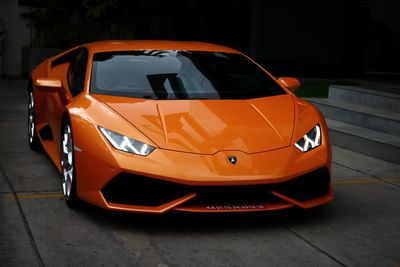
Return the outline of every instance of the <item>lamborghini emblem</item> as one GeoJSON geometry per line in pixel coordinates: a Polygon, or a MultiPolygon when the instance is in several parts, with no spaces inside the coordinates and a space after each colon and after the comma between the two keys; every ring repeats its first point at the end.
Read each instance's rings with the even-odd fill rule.
{"type": "Polygon", "coordinates": [[[228,156],[228,159],[231,164],[236,164],[237,160],[236,156],[228,156]]]}

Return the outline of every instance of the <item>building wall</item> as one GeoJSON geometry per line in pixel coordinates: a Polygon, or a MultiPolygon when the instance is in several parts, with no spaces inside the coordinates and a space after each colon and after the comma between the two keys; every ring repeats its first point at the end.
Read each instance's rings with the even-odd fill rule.
{"type": "Polygon", "coordinates": [[[285,65],[289,72],[302,72],[301,67],[306,72],[311,69],[316,68],[320,65],[325,65],[329,70],[334,69],[342,64],[345,20],[345,4],[343,0],[325,2],[316,0],[302,1],[293,1],[289,0],[273,1],[254,0],[251,27],[250,50],[250,54],[259,61],[264,62],[269,66],[279,72],[286,71],[281,66],[285,65]]]}
{"type": "Polygon", "coordinates": [[[400,1],[396,0],[371,0],[370,7],[370,22],[367,41],[367,47],[366,70],[370,72],[383,72],[400,74],[400,1]]]}
{"type": "Polygon", "coordinates": [[[20,14],[28,11],[28,8],[19,6],[17,0],[0,0],[0,20],[3,20],[4,24],[5,36],[4,43],[1,60],[0,64],[2,64],[2,74],[9,76],[17,76],[21,75],[21,67],[22,47],[30,45],[30,31],[26,20],[21,19],[20,14]]]}
{"type": "Polygon", "coordinates": [[[346,0],[326,1],[313,0],[303,1],[288,0],[274,1],[253,0],[251,25],[250,52],[252,56],[279,75],[289,75],[321,77],[325,76],[342,77],[367,77],[372,73],[400,77],[400,0],[358,0],[350,1],[346,0]]]}

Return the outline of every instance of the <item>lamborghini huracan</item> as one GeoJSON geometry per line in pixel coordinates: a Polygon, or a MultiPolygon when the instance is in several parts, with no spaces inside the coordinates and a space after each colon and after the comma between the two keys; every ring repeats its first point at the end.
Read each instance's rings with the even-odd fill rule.
{"type": "Polygon", "coordinates": [[[331,181],[331,147],[326,124],[319,110],[293,93],[301,85],[298,79],[287,77],[274,77],[249,57],[231,48],[202,42],[160,41],[101,41],[78,46],[46,60],[33,70],[28,88],[28,138],[31,149],[45,151],[60,172],[62,191],[67,204],[73,208],[85,201],[105,209],[131,212],[164,213],[170,211],[205,212],[235,212],[273,210],[295,207],[311,208],[333,200],[331,181]]]}

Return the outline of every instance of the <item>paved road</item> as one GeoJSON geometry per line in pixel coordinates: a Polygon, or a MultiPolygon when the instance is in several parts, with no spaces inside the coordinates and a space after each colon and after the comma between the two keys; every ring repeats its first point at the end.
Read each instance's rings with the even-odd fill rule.
{"type": "Polygon", "coordinates": [[[287,211],[261,213],[201,215],[197,214],[173,213],[163,216],[154,216],[107,212],[88,205],[77,211],[70,210],[62,199],[57,171],[45,155],[30,151],[27,144],[26,121],[26,80],[0,80],[0,266],[400,266],[400,166],[334,147],[333,173],[336,198],[333,202],[321,208],[305,211],[295,209],[287,211]]]}

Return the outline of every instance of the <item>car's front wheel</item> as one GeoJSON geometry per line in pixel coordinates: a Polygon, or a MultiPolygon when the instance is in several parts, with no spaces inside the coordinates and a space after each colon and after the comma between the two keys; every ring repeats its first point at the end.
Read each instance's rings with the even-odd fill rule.
{"type": "Polygon", "coordinates": [[[72,208],[76,208],[80,202],[77,195],[76,184],[75,168],[74,159],[74,147],[72,135],[72,130],[69,122],[66,122],[63,127],[63,131],[61,137],[61,143],[60,141],[61,147],[60,151],[62,182],[63,193],[67,204],[72,208]]]}
{"type": "Polygon", "coordinates": [[[29,91],[28,100],[28,139],[30,148],[35,151],[40,151],[41,149],[39,138],[37,135],[36,130],[35,108],[35,101],[33,91],[29,91]]]}

